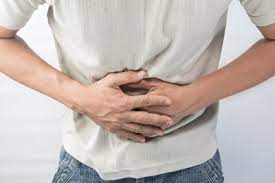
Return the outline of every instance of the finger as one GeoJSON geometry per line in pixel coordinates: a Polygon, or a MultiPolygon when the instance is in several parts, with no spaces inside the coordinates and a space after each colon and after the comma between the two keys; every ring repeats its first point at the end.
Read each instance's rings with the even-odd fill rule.
{"type": "Polygon", "coordinates": [[[161,129],[160,128],[151,126],[138,124],[134,123],[129,123],[129,122],[127,123],[123,123],[122,122],[121,127],[124,129],[131,132],[138,133],[142,134],[149,137],[153,135],[163,135],[164,133],[165,132],[161,129]]]}
{"type": "Polygon", "coordinates": [[[162,106],[152,106],[150,107],[145,107],[137,108],[137,110],[142,111],[146,111],[150,113],[155,113],[165,115],[169,114],[168,113],[168,112],[167,108],[165,108],[162,106]]]}
{"type": "Polygon", "coordinates": [[[171,105],[172,102],[168,97],[160,95],[146,94],[144,95],[128,96],[129,98],[128,102],[129,101],[132,107],[132,109],[137,108],[151,106],[161,105],[165,105],[166,106],[171,105]]]}
{"type": "Polygon", "coordinates": [[[105,79],[104,79],[107,85],[110,86],[116,87],[117,86],[134,82],[137,82],[144,78],[146,76],[146,72],[142,70],[143,71],[127,71],[116,73],[112,73],[107,75],[105,79]]]}
{"type": "Polygon", "coordinates": [[[134,134],[136,133],[129,132],[125,130],[121,129],[122,130],[117,130],[116,133],[120,138],[132,140],[139,142],[140,142],[144,143],[146,140],[144,136],[139,134],[134,134]]]}
{"type": "Polygon", "coordinates": [[[130,83],[125,85],[128,87],[133,88],[142,88],[150,90],[150,89],[154,87],[154,85],[152,83],[145,80],[141,80],[141,81],[134,83],[130,83]]]}
{"type": "Polygon", "coordinates": [[[165,127],[168,125],[172,124],[173,121],[171,117],[164,115],[152,113],[149,113],[145,111],[129,111],[121,113],[120,114],[120,121],[125,123],[130,122],[134,122],[139,124],[156,126],[159,127],[165,127]]]}

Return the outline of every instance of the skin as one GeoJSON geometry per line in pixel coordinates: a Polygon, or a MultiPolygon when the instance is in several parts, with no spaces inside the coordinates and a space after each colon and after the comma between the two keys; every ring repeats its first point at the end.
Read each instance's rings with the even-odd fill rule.
{"type": "Polygon", "coordinates": [[[138,72],[134,71],[129,71],[118,73],[111,73],[95,83],[88,85],[84,85],[72,79],[49,65],[31,50],[22,39],[16,36],[16,30],[9,30],[4,28],[0,28],[0,71],[11,78],[60,102],[78,112],[85,114],[105,129],[116,134],[120,137],[138,142],[146,142],[146,136],[163,132],[163,130],[176,123],[183,117],[226,97],[230,96],[250,88],[274,76],[275,72],[275,24],[259,28],[265,38],[255,43],[252,47],[239,57],[227,65],[192,82],[191,84],[182,86],[159,80],[155,78],[144,79],[144,76],[138,76],[138,72]],[[143,88],[149,90],[146,94],[135,96],[126,95],[121,89],[125,87],[136,88],[143,88]]]}
{"type": "Polygon", "coordinates": [[[275,24],[263,27],[258,27],[265,39],[262,39],[257,42],[243,54],[233,61],[225,66],[211,73],[205,75],[194,81],[190,85],[180,86],[163,81],[155,78],[142,80],[136,83],[127,84],[125,87],[130,88],[143,88],[148,90],[148,94],[154,94],[168,96],[172,101],[172,105],[168,106],[160,106],[142,107],[141,110],[145,111],[158,113],[171,116],[173,119],[172,125],[179,122],[181,118],[191,114],[209,105],[222,99],[238,93],[257,85],[270,78],[275,75],[275,24]]]}
{"type": "Polygon", "coordinates": [[[137,82],[145,77],[144,71],[129,71],[118,73],[110,73],[98,81],[90,85],[84,85],[72,79],[60,71],[54,68],[48,64],[32,51],[22,39],[16,35],[16,31],[0,28],[0,71],[11,78],[60,102],[73,110],[86,115],[95,121],[100,126],[108,131],[116,134],[120,137],[140,142],[145,142],[145,136],[158,135],[163,135],[163,128],[171,123],[172,119],[168,116],[141,111],[132,110],[135,108],[158,105],[170,105],[171,101],[168,97],[155,95],[148,95],[130,96],[122,92],[119,86],[125,84],[132,82],[137,82]],[[138,133],[144,134],[139,135],[138,133]]]}
{"type": "Polygon", "coordinates": [[[195,108],[191,105],[196,104],[200,101],[196,101],[198,95],[197,91],[194,91],[192,86],[190,85],[181,86],[179,85],[163,81],[156,78],[152,78],[148,79],[144,79],[139,82],[135,83],[132,83],[124,85],[123,87],[128,88],[142,88],[147,90],[148,94],[166,96],[170,98],[172,102],[172,105],[168,106],[151,106],[138,108],[139,110],[144,111],[157,113],[170,116],[173,120],[173,122],[169,127],[181,121],[182,118],[200,109],[200,107],[204,107],[203,105],[199,106],[195,106],[195,108]]]}

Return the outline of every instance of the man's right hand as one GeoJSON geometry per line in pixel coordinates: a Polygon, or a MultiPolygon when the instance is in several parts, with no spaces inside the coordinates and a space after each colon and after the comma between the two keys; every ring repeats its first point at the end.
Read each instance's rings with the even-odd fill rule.
{"type": "Polygon", "coordinates": [[[142,107],[160,105],[171,105],[171,100],[165,96],[157,95],[139,95],[131,96],[124,93],[119,86],[130,83],[138,82],[145,77],[146,71],[124,71],[126,72],[111,73],[91,85],[81,86],[77,93],[77,95],[74,99],[74,104],[72,105],[72,109],[86,115],[102,127],[108,131],[116,134],[122,138],[132,140],[139,142],[145,142],[145,136],[159,135],[163,135],[163,129],[168,126],[172,121],[171,117],[154,113],[150,113],[143,111],[134,111],[133,109],[142,107]]]}
{"type": "Polygon", "coordinates": [[[143,75],[139,76],[137,72],[131,71],[108,74],[107,76],[91,85],[85,86],[58,70],[48,64],[30,49],[23,39],[15,35],[17,31],[11,30],[0,27],[0,72],[5,74],[16,81],[26,86],[42,93],[60,102],[78,112],[85,114],[92,119],[99,125],[108,130],[124,138],[140,141],[145,140],[144,136],[161,132],[161,127],[166,125],[166,122],[170,120],[170,117],[157,114],[154,114],[143,111],[132,111],[132,109],[155,105],[165,105],[169,104],[169,99],[163,96],[142,95],[136,96],[130,96],[122,92],[119,86],[127,83],[137,82],[143,78],[143,75]]]}

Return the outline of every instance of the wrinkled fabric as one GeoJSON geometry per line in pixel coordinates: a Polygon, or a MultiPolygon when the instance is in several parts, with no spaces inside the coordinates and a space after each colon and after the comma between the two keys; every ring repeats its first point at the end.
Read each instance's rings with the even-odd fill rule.
{"type": "MultiPolygon", "coordinates": [[[[190,83],[208,73],[212,72],[218,68],[223,41],[228,7],[232,0],[215,0],[209,1],[193,0],[81,0],[0,0],[0,26],[12,29],[18,29],[24,26],[38,6],[44,3],[49,3],[48,19],[54,38],[60,65],[63,72],[72,78],[84,84],[91,84],[110,73],[126,70],[136,70],[143,69],[148,71],[148,78],[153,77],[169,82],[182,85],[190,83]]],[[[63,132],[63,144],[65,149],[80,162],[97,171],[101,178],[107,180],[120,179],[126,177],[139,178],[147,176],[152,176],[191,167],[207,161],[214,155],[217,149],[216,129],[219,101],[193,114],[188,118],[183,118],[175,127],[168,130],[165,136],[153,138],[145,144],[121,139],[115,135],[106,131],[86,116],[68,109],[66,121],[63,132]]],[[[241,2],[253,23],[259,26],[268,25],[275,22],[273,0],[242,0],[241,2]]]]}
{"type": "Polygon", "coordinates": [[[150,176],[136,179],[134,178],[126,178],[110,181],[106,181],[100,178],[97,172],[93,169],[83,164],[73,157],[62,147],[61,147],[59,163],[57,170],[53,178],[52,183],[106,183],[160,183],[223,183],[224,179],[220,154],[218,149],[214,156],[209,160],[201,164],[185,169],[154,176],[150,176]]]}

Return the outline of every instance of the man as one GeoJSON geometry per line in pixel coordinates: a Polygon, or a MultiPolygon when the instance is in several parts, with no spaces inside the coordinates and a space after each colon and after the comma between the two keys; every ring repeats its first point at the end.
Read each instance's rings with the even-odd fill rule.
{"type": "Polygon", "coordinates": [[[275,15],[274,0],[240,0],[251,20],[259,29],[265,38],[257,42],[245,53],[222,68],[217,69],[223,40],[228,6],[232,0],[201,1],[197,0],[149,0],[127,0],[0,0],[0,71],[15,80],[63,103],[71,112],[65,127],[58,169],[52,182],[83,182],[87,183],[110,182],[124,183],[133,182],[154,182],[197,183],[202,182],[219,183],[224,181],[221,163],[215,135],[219,100],[250,88],[274,76],[275,70],[275,15]],[[16,34],[25,24],[40,4],[49,3],[48,18],[52,30],[62,72],[50,66],[30,49],[16,34]]]}

